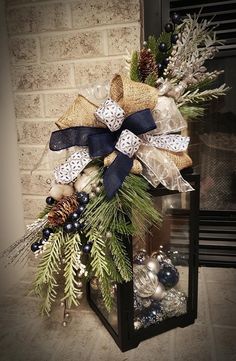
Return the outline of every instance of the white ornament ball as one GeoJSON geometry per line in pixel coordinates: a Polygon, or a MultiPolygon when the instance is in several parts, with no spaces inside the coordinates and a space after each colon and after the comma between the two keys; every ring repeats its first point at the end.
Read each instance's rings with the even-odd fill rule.
{"type": "Polygon", "coordinates": [[[54,199],[58,201],[63,197],[63,185],[61,184],[57,184],[55,185],[51,188],[51,189],[49,193],[49,197],[50,196],[54,199]]]}
{"type": "Polygon", "coordinates": [[[73,186],[67,185],[63,185],[63,196],[70,196],[74,193],[74,189],[73,186]]]}
{"type": "Polygon", "coordinates": [[[83,176],[78,177],[75,183],[74,182],[74,187],[77,192],[79,192],[83,191],[87,193],[90,193],[91,191],[91,185],[90,183],[91,177],[85,174],[81,175],[83,176]]]}
{"type": "Polygon", "coordinates": [[[160,283],[159,283],[153,295],[151,295],[151,298],[158,301],[159,300],[161,300],[165,295],[166,294],[164,286],[160,283]]]}
{"type": "Polygon", "coordinates": [[[99,168],[100,167],[95,166],[91,166],[89,167],[88,167],[84,169],[84,173],[87,175],[91,175],[92,173],[93,177],[97,172],[98,174],[99,168]]]}
{"type": "Polygon", "coordinates": [[[134,321],[134,328],[135,330],[139,330],[142,326],[142,325],[141,321],[136,320],[138,321],[134,321]]]}
{"type": "Polygon", "coordinates": [[[79,292],[77,295],[77,299],[80,300],[83,298],[83,292],[79,292]]]}
{"type": "Polygon", "coordinates": [[[154,258],[148,258],[145,262],[146,267],[152,272],[156,274],[158,273],[160,269],[160,265],[158,261],[154,258]]]}

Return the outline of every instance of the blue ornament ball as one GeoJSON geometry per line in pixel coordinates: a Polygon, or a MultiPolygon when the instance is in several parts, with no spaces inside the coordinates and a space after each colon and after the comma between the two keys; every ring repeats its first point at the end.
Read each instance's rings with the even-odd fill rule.
{"type": "Polygon", "coordinates": [[[177,269],[172,265],[168,264],[163,264],[161,267],[160,271],[158,272],[158,276],[159,282],[160,282],[167,288],[171,288],[175,286],[178,283],[179,279],[179,273],[177,269]]]}
{"type": "Polygon", "coordinates": [[[64,232],[70,234],[68,233],[73,233],[75,230],[73,223],[67,222],[69,223],[65,223],[63,226],[63,230],[64,232]]]}
{"type": "Polygon", "coordinates": [[[84,245],[83,249],[83,253],[87,254],[90,253],[90,252],[92,248],[92,244],[93,243],[89,242],[88,243],[84,245]]]}
{"type": "Polygon", "coordinates": [[[85,192],[77,192],[77,198],[79,202],[85,197],[86,197],[89,195],[85,192]]]}
{"type": "Polygon", "coordinates": [[[35,242],[31,244],[31,251],[34,252],[38,251],[39,249],[39,244],[36,242],[35,242]]]}
{"type": "Polygon", "coordinates": [[[44,238],[47,239],[50,237],[51,233],[53,233],[53,229],[48,227],[46,228],[44,228],[42,232],[44,238]]]}
{"type": "Polygon", "coordinates": [[[83,205],[79,205],[78,209],[77,210],[77,214],[78,212],[79,216],[82,214],[85,209],[85,206],[83,205]]]}
{"type": "Polygon", "coordinates": [[[81,198],[80,196],[80,200],[79,200],[82,205],[85,205],[89,203],[89,196],[90,195],[87,194],[83,195],[81,198]]]}

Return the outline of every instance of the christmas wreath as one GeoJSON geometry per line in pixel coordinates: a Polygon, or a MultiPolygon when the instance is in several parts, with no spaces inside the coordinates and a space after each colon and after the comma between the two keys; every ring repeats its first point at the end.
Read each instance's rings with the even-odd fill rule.
{"type": "MultiPolygon", "coordinates": [[[[187,152],[189,137],[180,133],[188,127],[186,119],[201,116],[204,110],[204,103],[225,93],[228,89],[224,84],[216,88],[210,87],[222,71],[208,72],[204,64],[207,59],[211,59],[217,51],[215,35],[209,22],[205,20],[199,22],[197,16],[188,16],[182,20],[175,14],[158,39],[151,35],[140,51],[135,51],[127,61],[130,75],[116,74],[111,80],[109,96],[98,106],[80,94],[67,111],[56,123],[59,129],[51,134],[49,147],[52,152],[67,157],[54,168],[55,181],[46,200],[46,206],[37,220],[28,227],[25,235],[2,254],[11,262],[26,258],[29,247],[39,260],[32,291],[42,299],[42,312],[49,315],[53,303],[62,291],[61,301],[66,302],[68,308],[78,304],[83,295],[83,283],[90,279],[98,284],[106,308],[111,311],[113,300],[112,289],[116,283],[127,282],[145,272],[143,268],[135,268],[132,273],[132,265],[127,253],[126,244],[135,236],[141,239],[150,229],[152,225],[160,225],[161,215],[154,206],[149,191],[150,186],[155,187],[161,184],[168,189],[183,192],[192,191],[192,186],[181,176],[181,170],[192,166],[192,161],[187,152]]],[[[165,261],[165,256],[159,254],[157,272],[159,272],[159,287],[173,287],[178,281],[179,276],[175,272],[175,279],[169,286],[165,271],[171,264],[165,261]]],[[[135,263],[140,263],[141,254],[135,254],[135,263]]],[[[134,283],[138,293],[138,282],[134,283]]]]}

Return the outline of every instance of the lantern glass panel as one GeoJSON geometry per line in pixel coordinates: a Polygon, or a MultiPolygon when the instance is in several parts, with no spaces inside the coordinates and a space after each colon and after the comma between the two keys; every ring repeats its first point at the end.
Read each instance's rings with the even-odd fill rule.
{"type": "Polygon", "coordinates": [[[163,219],[160,227],[153,226],[149,229],[149,233],[145,234],[144,241],[139,237],[133,238],[134,270],[134,329],[138,330],[143,327],[148,327],[153,324],[157,324],[169,318],[180,316],[187,313],[189,286],[189,225],[190,203],[190,193],[178,193],[159,196],[153,195],[153,200],[156,208],[161,212],[163,219]]]}
{"type": "Polygon", "coordinates": [[[118,322],[117,301],[117,293],[116,291],[117,287],[114,283],[113,289],[111,290],[113,297],[113,304],[112,308],[110,312],[108,312],[104,304],[101,291],[98,285],[94,284],[94,282],[90,282],[90,297],[93,301],[93,302],[102,315],[108,322],[117,335],[118,333],[118,322]]]}

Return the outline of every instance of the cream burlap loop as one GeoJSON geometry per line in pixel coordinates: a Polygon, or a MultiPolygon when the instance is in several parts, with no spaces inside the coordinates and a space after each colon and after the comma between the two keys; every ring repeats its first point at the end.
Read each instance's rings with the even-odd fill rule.
{"type": "Polygon", "coordinates": [[[122,75],[116,74],[113,78],[111,82],[110,91],[110,97],[118,103],[125,111],[126,115],[146,108],[150,108],[152,110],[155,106],[157,102],[158,97],[158,93],[156,89],[146,84],[130,80],[128,77],[122,75]]]}
{"type": "Polygon", "coordinates": [[[94,114],[97,108],[97,106],[81,95],[78,95],[74,102],[73,103],[62,116],[56,121],[56,125],[61,129],[77,126],[81,126],[96,127],[105,128],[106,126],[96,119],[95,115],[94,114]]]}

